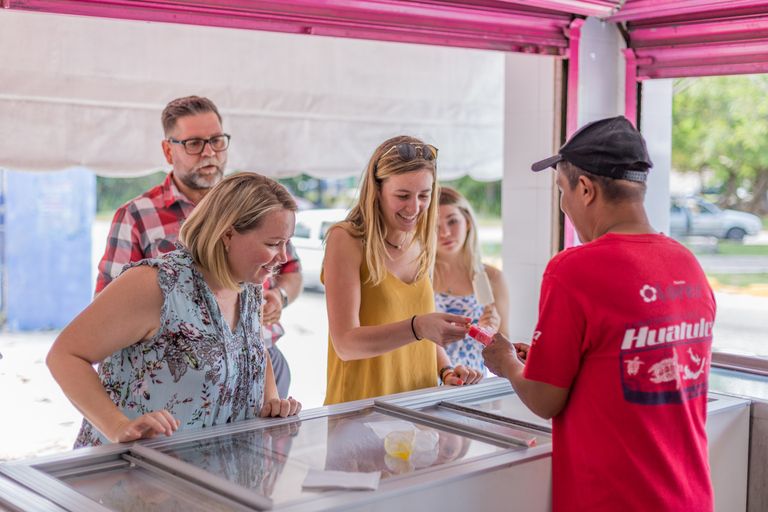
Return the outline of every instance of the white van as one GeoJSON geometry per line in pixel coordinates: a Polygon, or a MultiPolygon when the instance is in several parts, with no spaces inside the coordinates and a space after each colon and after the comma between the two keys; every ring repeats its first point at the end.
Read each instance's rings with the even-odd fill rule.
{"type": "Polygon", "coordinates": [[[338,222],[345,219],[350,210],[340,208],[336,209],[312,209],[299,211],[296,215],[296,225],[294,234],[291,241],[297,252],[300,260],[302,272],[304,288],[322,291],[323,286],[320,280],[320,276],[325,247],[323,243],[323,239],[329,227],[338,222]]]}

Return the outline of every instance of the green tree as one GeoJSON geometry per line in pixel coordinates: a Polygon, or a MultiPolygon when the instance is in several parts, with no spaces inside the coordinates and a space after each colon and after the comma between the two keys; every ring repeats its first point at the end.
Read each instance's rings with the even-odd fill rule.
{"type": "Polygon", "coordinates": [[[494,217],[501,217],[501,181],[497,181],[485,182],[477,181],[468,176],[464,176],[458,179],[449,181],[442,179],[441,184],[454,188],[462,194],[469,201],[476,213],[481,216],[494,217]]]}
{"type": "Polygon", "coordinates": [[[164,181],[167,175],[165,172],[160,171],[149,175],[133,178],[110,178],[97,176],[97,214],[113,214],[115,210],[130,200],[140,195],[164,181]]]}
{"type": "Polygon", "coordinates": [[[705,189],[716,190],[720,196],[718,203],[722,206],[743,210],[762,216],[768,216],[768,75],[729,76],[681,79],[675,85],[673,101],[672,166],[680,172],[699,172],[706,178],[705,189]]]}

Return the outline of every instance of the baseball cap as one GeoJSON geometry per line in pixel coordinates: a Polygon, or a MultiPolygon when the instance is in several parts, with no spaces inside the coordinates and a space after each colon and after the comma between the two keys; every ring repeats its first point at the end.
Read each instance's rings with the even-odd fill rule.
{"type": "Polygon", "coordinates": [[[642,182],[646,182],[648,170],[653,165],[647,151],[645,141],[629,120],[622,116],[618,116],[588,123],[574,133],[560,149],[558,154],[533,164],[530,169],[537,172],[550,167],[556,167],[557,162],[566,161],[584,170],[597,175],[642,182]],[[635,166],[634,170],[629,170],[629,166],[635,166]]]}

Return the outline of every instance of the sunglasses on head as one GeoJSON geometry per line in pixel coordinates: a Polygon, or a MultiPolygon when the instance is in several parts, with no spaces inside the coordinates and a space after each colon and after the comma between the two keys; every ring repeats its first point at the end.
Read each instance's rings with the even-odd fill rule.
{"type": "Polygon", "coordinates": [[[382,158],[391,152],[391,151],[396,149],[399,157],[404,161],[410,161],[416,158],[418,152],[417,149],[420,149],[422,158],[427,161],[431,161],[437,159],[438,150],[436,147],[427,144],[421,145],[416,145],[409,143],[400,143],[392,147],[383,154],[382,158]]]}

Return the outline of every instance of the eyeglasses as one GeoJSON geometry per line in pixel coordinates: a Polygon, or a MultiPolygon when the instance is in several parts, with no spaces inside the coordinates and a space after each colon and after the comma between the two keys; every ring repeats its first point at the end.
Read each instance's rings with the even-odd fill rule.
{"type": "Polygon", "coordinates": [[[167,139],[168,142],[183,145],[186,153],[190,155],[197,155],[203,152],[206,144],[209,144],[211,148],[214,152],[220,152],[225,151],[228,147],[230,139],[230,135],[224,134],[207,139],[197,138],[192,138],[184,140],[167,139]]]}
{"type": "Polygon", "coordinates": [[[438,149],[431,145],[423,144],[425,145],[414,145],[410,143],[403,143],[393,146],[382,155],[382,158],[388,154],[394,149],[396,149],[399,157],[404,161],[412,161],[417,155],[417,147],[421,150],[422,159],[429,161],[437,159],[438,149]]]}

